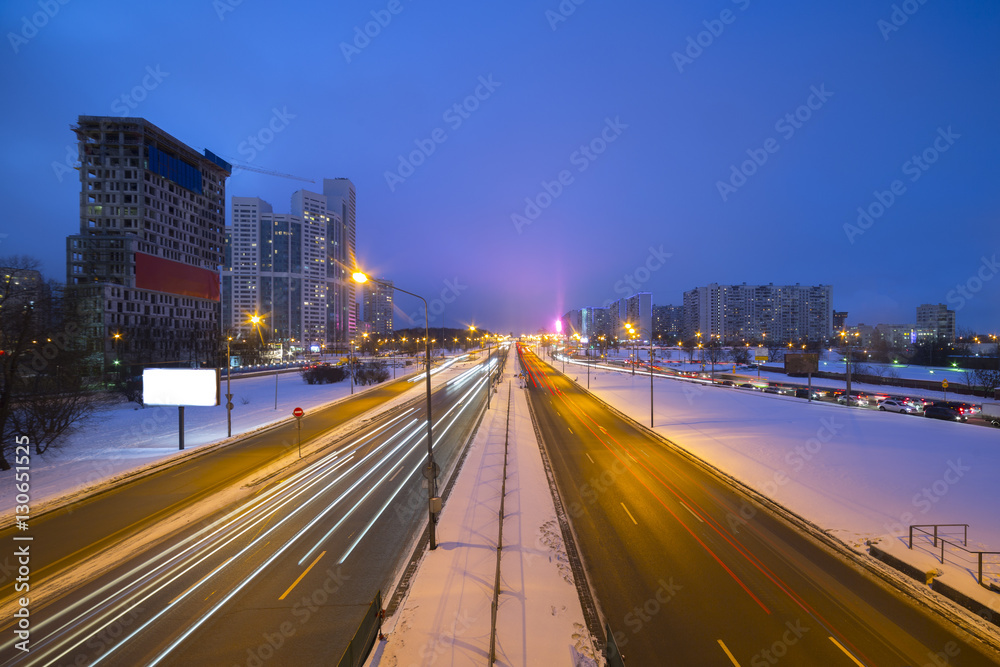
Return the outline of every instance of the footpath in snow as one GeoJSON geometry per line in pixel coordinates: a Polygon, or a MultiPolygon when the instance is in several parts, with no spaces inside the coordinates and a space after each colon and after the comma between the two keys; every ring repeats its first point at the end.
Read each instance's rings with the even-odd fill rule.
{"type": "Polygon", "coordinates": [[[500,501],[509,404],[509,441],[496,643],[496,665],[552,665],[597,666],[594,643],[587,630],[560,531],[523,389],[508,369],[471,446],[437,525],[438,548],[424,554],[404,600],[382,628],[389,638],[377,644],[368,662],[369,667],[456,666],[489,664],[491,613],[496,567],[500,501]]]}
{"type": "MultiPolygon", "coordinates": [[[[960,424],[763,393],[668,378],[654,378],[655,432],[809,521],[862,554],[873,544],[981,603],[981,615],[1000,619],[1000,594],[979,586],[977,557],[949,547],[943,565],[928,536],[917,536],[915,550],[907,548],[910,524],[968,524],[968,549],[1000,552],[1000,524],[998,520],[997,473],[1000,468],[1000,429],[960,424]]],[[[650,419],[650,378],[641,372],[590,370],[590,391],[612,406],[647,427],[650,419]]],[[[1000,585],[1000,555],[985,555],[984,581],[1000,585]]],[[[566,373],[583,387],[587,387],[587,368],[567,362],[566,373]]],[[[940,529],[949,539],[961,541],[962,528],[940,529]]]]}

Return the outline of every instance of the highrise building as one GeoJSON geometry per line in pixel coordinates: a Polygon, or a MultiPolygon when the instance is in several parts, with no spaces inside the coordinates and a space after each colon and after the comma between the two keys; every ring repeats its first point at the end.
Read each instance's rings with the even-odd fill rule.
{"type": "Polygon", "coordinates": [[[956,336],[956,328],[955,311],[948,309],[945,304],[924,304],[917,307],[916,312],[916,321],[917,334],[920,339],[941,342],[954,343],[956,336]]]}
{"type": "Polygon", "coordinates": [[[653,306],[652,310],[654,338],[666,342],[671,341],[675,342],[681,339],[683,328],[683,314],[684,310],[682,306],[665,305],[661,306],[653,306]]]}
{"type": "Polygon", "coordinates": [[[127,363],[152,364],[179,363],[187,364],[214,363],[218,343],[220,298],[218,270],[223,261],[225,210],[225,183],[232,166],[207,150],[200,154],[143,118],[80,116],[73,129],[78,139],[81,184],[79,233],[67,238],[67,282],[71,295],[78,299],[82,345],[89,354],[93,369],[102,373],[112,353],[127,363]]]}
{"type": "Polygon", "coordinates": [[[826,341],[832,334],[832,285],[809,286],[791,285],[726,285],[712,284],[684,292],[684,338],[690,338],[701,332],[703,340],[718,336],[723,343],[761,342],[776,341],[782,343],[793,342],[826,341]]]}
{"type": "Polygon", "coordinates": [[[326,235],[331,213],[327,211],[325,196],[303,190],[292,195],[292,214],[275,214],[270,203],[255,197],[232,197],[232,224],[227,230],[226,263],[222,273],[223,293],[223,330],[238,338],[257,335],[249,318],[255,314],[262,317],[261,329],[267,342],[303,348],[326,343],[326,296],[327,292],[326,235]]]}
{"type": "Polygon", "coordinates": [[[393,330],[393,282],[380,278],[376,280],[369,281],[362,286],[363,291],[364,321],[368,328],[368,332],[377,336],[391,337],[393,330]]]}
{"type": "MultiPolygon", "coordinates": [[[[248,319],[253,313],[263,317],[267,341],[307,349],[313,345],[343,348],[347,345],[346,331],[354,331],[356,323],[353,284],[349,271],[354,261],[354,234],[343,222],[343,213],[353,214],[353,187],[334,190],[333,197],[300,189],[291,196],[291,214],[274,213],[271,204],[256,197],[233,197],[232,225],[227,230],[226,264],[223,273],[223,327],[237,336],[252,335],[254,326],[248,319]]],[[[323,182],[342,186],[346,179],[328,179],[323,182]]]]}
{"type": "Polygon", "coordinates": [[[640,292],[634,295],[619,300],[620,319],[622,328],[628,322],[636,331],[640,339],[648,341],[653,332],[651,293],[647,292],[640,292]]]}
{"type": "Polygon", "coordinates": [[[328,252],[327,276],[329,283],[327,298],[327,336],[335,344],[346,345],[354,336],[356,329],[357,306],[356,299],[356,284],[352,277],[356,267],[356,195],[353,183],[345,178],[323,180],[323,194],[327,197],[328,210],[337,213],[338,221],[331,221],[327,234],[328,252]]]}

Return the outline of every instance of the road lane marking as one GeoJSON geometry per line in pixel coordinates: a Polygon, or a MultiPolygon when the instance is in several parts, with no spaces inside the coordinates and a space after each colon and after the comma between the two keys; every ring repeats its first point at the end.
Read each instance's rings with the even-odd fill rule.
{"type": "Polygon", "coordinates": [[[682,506],[695,517],[698,521],[704,523],[703,519],[699,516],[689,507],[683,502],[679,501],[682,506]]]}
{"type": "Polygon", "coordinates": [[[230,562],[231,558],[226,560],[218,566],[210,573],[188,588],[183,592],[168,603],[168,606],[173,604],[189,592],[198,586],[230,562]]]}
{"type": "Polygon", "coordinates": [[[739,662],[735,658],[721,639],[718,639],[718,643],[727,656],[735,667],[741,667],[739,662]]]}
{"type": "Polygon", "coordinates": [[[592,458],[589,454],[590,453],[585,453],[587,457],[591,462],[591,463],[596,465],[596,464],[592,458]]]}
{"type": "Polygon", "coordinates": [[[865,665],[858,660],[842,645],[833,637],[831,635],[829,638],[832,643],[836,646],[844,653],[859,667],[865,667],[865,665]]]}
{"type": "Polygon", "coordinates": [[[327,551],[322,551],[316,558],[300,575],[291,585],[279,598],[279,600],[283,600],[307,574],[325,554],[327,551]]]}
{"type": "Polygon", "coordinates": [[[390,482],[396,477],[403,468],[403,467],[401,464],[394,475],[388,479],[390,482]]]}
{"type": "Polygon", "coordinates": [[[573,433],[573,432],[571,428],[567,427],[567,429],[572,435],[573,433]]]}
{"type": "Polygon", "coordinates": [[[630,512],[623,502],[621,504],[623,508],[635,525],[638,525],[636,520],[630,512]]]}

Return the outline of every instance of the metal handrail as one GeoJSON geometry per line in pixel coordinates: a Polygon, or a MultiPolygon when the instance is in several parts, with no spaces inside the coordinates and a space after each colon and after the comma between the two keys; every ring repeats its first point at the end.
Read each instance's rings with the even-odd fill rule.
{"type": "Polygon", "coordinates": [[[978,555],[978,583],[982,586],[986,586],[983,582],[983,555],[1000,555],[1000,551],[987,551],[971,550],[967,548],[968,542],[968,530],[969,524],[918,524],[909,526],[909,549],[913,549],[913,534],[915,529],[919,532],[934,538],[933,546],[937,548],[939,540],[941,543],[939,561],[944,565],[945,545],[949,544],[970,554],[978,555]],[[939,536],[938,527],[964,527],[964,532],[962,545],[939,536]],[[926,528],[933,528],[933,533],[923,530],[926,528]]]}

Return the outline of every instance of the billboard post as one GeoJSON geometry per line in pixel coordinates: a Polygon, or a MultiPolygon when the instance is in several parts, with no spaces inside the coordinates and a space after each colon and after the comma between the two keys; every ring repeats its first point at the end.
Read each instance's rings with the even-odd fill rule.
{"type": "Polygon", "coordinates": [[[202,406],[220,406],[220,369],[180,369],[148,368],[143,371],[143,401],[145,405],[178,406],[179,449],[184,450],[184,409],[185,405],[202,406]]]}

